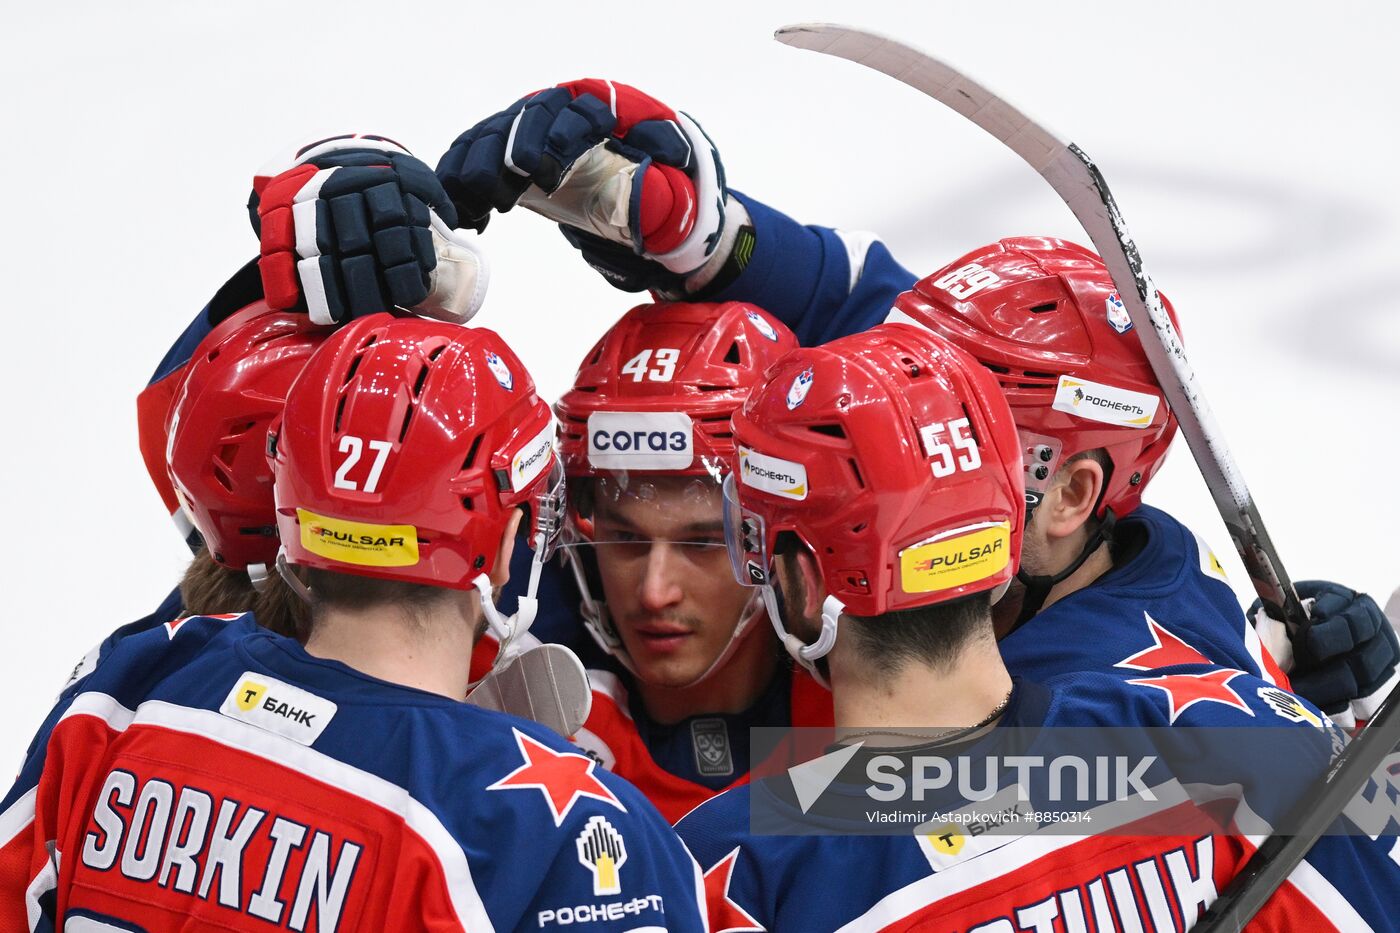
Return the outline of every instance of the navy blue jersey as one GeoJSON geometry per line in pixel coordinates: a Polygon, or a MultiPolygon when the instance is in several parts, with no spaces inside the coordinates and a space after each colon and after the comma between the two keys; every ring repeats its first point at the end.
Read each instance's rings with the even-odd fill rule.
{"type": "Polygon", "coordinates": [[[579,924],[598,930],[702,930],[696,866],[667,824],[636,790],[536,724],[364,675],[338,662],[312,657],[293,641],[260,629],[248,616],[195,617],[127,636],[67,692],[49,717],[18,781],[0,805],[0,928],[49,931],[84,917],[84,929],[163,930],[196,926],[232,930],[539,930],[579,924]]]}
{"type": "Polygon", "coordinates": [[[1098,670],[1148,671],[1188,664],[1208,663],[1241,670],[1275,683],[1283,677],[1263,648],[1253,627],[1247,623],[1217,557],[1203,541],[1166,513],[1143,504],[1118,523],[1114,537],[1131,555],[1086,587],[1054,602],[1000,641],[999,648],[1010,671],[1030,679],[1045,680],[1060,674],[1098,670]]]}
{"type": "MultiPolygon", "coordinates": [[[[1100,824],[1115,819],[1115,803],[1087,811],[1100,831],[1090,836],[1038,831],[1002,836],[971,823],[947,823],[902,835],[761,835],[750,829],[751,806],[768,815],[760,830],[806,822],[789,780],[781,775],[738,788],[707,802],[676,826],[703,869],[712,933],[924,930],[988,933],[1187,930],[1254,850],[1262,837],[1195,830],[1215,821],[1249,822],[1257,811],[1286,807],[1324,770],[1343,737],[1320,713],[1245,672],[1205,669],[1194,675],[1175,674],[1129,679],[1105,673],[1060,677],[1043,686],[1020,680],[1000,725],[978,746],[996,746],[1009,727],[1199,726],[1272,727],[1297,730],[1298,744],[1289,743],[1296,767],[1284,775],[1274,762],[1244,756],[1185,758],[1190,772],[1149,773],[1148,784],[1159,796],[1170,835],[1131,835],[1133,822],[1105,834],[1100,824]]],[[[1394,838],[1325,836],[1259,915],[1251,931],[1391,931],[1400,921],[1400,867],[1388,855],[1394,838]]],[[[858,793],[838,780],[826,793],[858,793]]],[[[1186,729],[1169,728],[1167,734],[1194,741],[1186,729]]],[[[939,797],[929,797],[928,810],[941,813],[939,797]]]]}

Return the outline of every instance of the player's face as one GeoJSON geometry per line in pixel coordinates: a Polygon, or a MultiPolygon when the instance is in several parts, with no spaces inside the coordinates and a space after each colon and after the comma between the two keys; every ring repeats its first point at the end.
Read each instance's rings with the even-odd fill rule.
{"type": "Polygon", "coordinates": [[[735,582],[725,549],[720,486],[707,478],[657,475],[633,475],[623,491],[618,480],[599,478],[594,513],[597,562],[610,615],[640,679],[659,686],[676,687],[689,685],[706,672],[727,646],[753,591],[735,582]]]}
{"type": "MultiPolygon", "coordinates": [[[[1039,511],[1033,511],[1023,531],[1020,565],[1021,570],[1031,576],[1051,575],[1057,568],[1052,568],[1046,554],[1049,547],[1048,539],[1043,529],[1043,523],[1037,521],[1039,511]]],[[[993,605],[994,628],[998,638],[1004,637],[1012,631],[1021,611],[1025,595],[1025,587],[1019,580],[1013,577],[1004,596],[993,605]]]]}

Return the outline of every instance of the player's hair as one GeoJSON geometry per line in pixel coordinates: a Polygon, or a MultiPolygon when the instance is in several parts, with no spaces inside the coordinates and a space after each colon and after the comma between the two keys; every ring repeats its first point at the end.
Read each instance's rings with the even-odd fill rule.
{"type": "Polygon", "coordinates": [[[940,668],[952,663],[967,644],[980,634],[993,639],[990,611],[990,591],[981,591],[954,600],[866,617],[848,616],[850,623],[846,628],[853,637],[861,659],[881,675],[891,675],[910,662],[940,668]]]}
{"type": "MultiPolygon", "coordinates": [[[[990,610],[990,591],[981,591],[954,600],[871,616],[846,615],[852,624],[842,628],[854,638],[860,657],[881,675],[893,674],[906,663],[919,663],[937,667],[953,660],[968,641],[982,633],[994,638],[990,610]]],[[[778,573],[786,596],[798,605],[806,603],[806,586],[802,574],[795,569],[796,553],[807,550],[793,532],[781,532],[775,542],[775,552],[785,559],[778,563],[778,573]]],[[[829,677],[826,657],[816,662],[824,675],[829,677]]]]}
{"type": "Polygon", "coordinates": [[[202,545],[186,569],[179,585],[183,606],[191,614],[217,614],[251,611],[260,625],[280,635],[303,640],[308,632],[309,615],[306,606],[279,577],[272,576],[261,590],[254,587],[246,571],[228,568],[216,562],[202,545]]]}
{"type": "Polygon", "coordinates": [[[311,593],[311,609],[308,633],[315,628],[317,617],[327,609],[344,609],[363,610],[378,607],[392,607],[411,620],[418,621],[424,618],[425,611],[434,604],[460,591],[433,585],[339,573],[321,568],[303,567],[301,573],[311,593]]]}

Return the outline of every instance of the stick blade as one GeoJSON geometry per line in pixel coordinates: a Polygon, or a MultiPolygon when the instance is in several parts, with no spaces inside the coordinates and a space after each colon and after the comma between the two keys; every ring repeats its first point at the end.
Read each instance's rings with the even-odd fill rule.
{"type": "Polygon", "coordinates": [[[783,44],[851,61],[887,75],[937,100],[985,130],[1011,149],[1039,172],[1064,152],[1068,144],[1057,134],[1036,122],[1001,96],[968,77],[956,68],[921,50],[893,38],[861,28],[829,23],[810,23],[785,26],[775,31],[774,38],[783,44]]]}

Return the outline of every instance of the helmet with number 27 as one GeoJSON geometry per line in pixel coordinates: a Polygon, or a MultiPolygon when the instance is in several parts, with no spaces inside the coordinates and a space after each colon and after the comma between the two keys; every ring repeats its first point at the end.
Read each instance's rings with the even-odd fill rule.
{"type": "Polygon", "coordinates": [[[489,577],[513,508],[525,509],[536,561],[547,558],[557,531],[563,477],[553,450],[553,421],[524,367],[500,337],[489,330],[381,313],[358,319],[337,331],[312,358],[289,394],[282,419],[268,441],[276,482],[277,521],[288,562],[348,574],[479,591],[489,625],[503,643],[514,634],[493,607],[489,577]]]}

